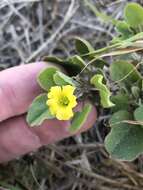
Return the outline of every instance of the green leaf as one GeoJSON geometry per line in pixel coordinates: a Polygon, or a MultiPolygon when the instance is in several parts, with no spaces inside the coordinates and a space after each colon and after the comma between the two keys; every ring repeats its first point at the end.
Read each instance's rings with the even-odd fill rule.
{"type": "Polygon", "coordinates": [[[138,27],[143,24],[143,7],[136,3],[128,3],[125,8],[124,12],[124,16],[126,21],[130,26],[134,28],[138,27]]]}
{"type": "Polygon", "coordinates": [[[42,60],[48,62],[59,64],[61,64],[65,62],[66,61],[58,57],[54,56],[45,56],[45,58],[44,56],[42,60]]]}
{"type": "Polygon", "coordinates": [[[120,127],[125,126],[126,128],[127,123],[125,123],[121,122],[128,119],[132,119],[132,118],[128,111],[124,110],[120,110],[114,113],[109,121],[110,127],[120,127]]]}
{"type": "Polygon", "coordinates": [[[117,61],[111,64],[110,69],[110,75],[112,80],[120,83],[125,83],[128,87],[129,85],[133,86],[131,85],[136,82],[140,79],[141,79],[141,77],[139,73],[135,67],[130,63],[126,61],[122,60],[118,61],[117,61]]]}
{"type": "Polygon", "coordinates": [[[81,128],[85,122],[90,112],[91,112],[92,106],[91,104],[86,104],[82,110],[81,112],[76,112],[74,115],[71,125],[69,129],[70,132],[75,132],[81,128]]]}
{"type": "Polygon", "coordinates": [[[75,43],[77,52],[81,55],[86,54],[90,52],[93,52],[94,50],[94,49],[89,42],[84,39],[78,37],[78,39],[77,37],[75,43]]]}
{"type": "Polygon", "coordinates": [[[104,66],[109,64],[106,62],[104,61],[106,60],[100,59],[96,59],[96,60],[92,62],[92,65],[94,65],[96,69],[100,68],[98,69],[103,69],[104,66]]]}
{"type": "Polygon", "coordinates": [[[135,120],[140,121],[138,122],[143,122],[143,105],[141,105],[137,108],[136,109],[134,112],[134,116],[135,120]]]}
{"type": "Polygon", "coordinates": [[[124,47],[128,47],[128,45],[131,45],[129,44],[134,45],[135,42],[139,40],[142,40],[143,36],[143,32],[140,32],[136,34],[135,35],[130,37],[131,38],[126,39],[120,43],[120,44],[119,48],[124,47]]]}
{"type": "Polygon", "coordinates": [[[60,86],[65,85],[70,85],[75,86],[75,84],[76,84],[72,78],[64,74],[59,71],[57,71],[54,75],[53,77],[55,84],[60,86]]]}
{"type": "Polygon", "coordinates": [[[130,161],[133,160],[143,152],[143,128],[137,125],[133,125],[126,123],[122,123],[123,120],[128,120],[132,119],[132,117],[129,113],[129,112],[122,110],[119,111],[115,113],[114,113],[110,121],[110,125],[111,123],[113,127],[112,127],[110,132],[107,136],[105,140],[105,147],[112,157],[118,159],[126,160],[130,161]]]}
{"type": "MultiPolygon", "coordinates": [[[[142,45],[139,46],[138,41],[138,40],[142,40],[143,36],[143,32],[141,32],[137,34],[126,39],[122,40],[118,38],[118,40],[116,37],[117,42],[106,47],[101,48],[87,54],[86,56],[94,57],[97,56],[101,57],[106,56],[103,54],[110,51],[108,50],[113,50],[113,48],[118,50],[118,53],[120,50],[121,54],[123,52],[119,49],[124,48],[125,48],[133,46],[136,47],[136,42],[137,44],[138,49],[139,47],[142,48],[142,45]]],[[[109,54],[108,55],[109,57],[109,54]]]]}
{"type": "Polygon", "coordinates": [[[83,59],[79,56],[77,55],[75,55],[71,57],[67,60],[70,62],[70,63],[78,66],[82,69],[86,64],[83,59]]]}
{"type": "Polygon", "coordinates": [[[42,60],[49,63],[50,62],[58,65],[59,66],[65,67],[64,68],[68,73],[68,74],[72,76],[77,74],[81,71],[82,67],[81,68],[81,63],[79,63],[80,60],[77,62],[74,61],[74,63],[69,59],[71,58],[66,59],[62,59],[55,56],[45,56],[42,60]]]}
{"type": "Polygon", "coordinates": [[[51,119],[54,118],[51,114],[49,110],[47,105],[46,104],[47,98],[47,94],[42,94],[40,95],[34,100],[29,108],[27,116],[27,120],[28,124],[32,127],[41,125],[43,121],[47,119],[51,119]]]}
{"type": "Polygon", "coordinates": [[[55,73],[53,77],[54,81],[56,84],[56,85],[61,86],[67,85],[69,83],[65,82],[65,80],[64,79],[60,77],[58,73],[55,73]]]}
{"type": "Polygon", "coordinates": [[[117,31],[122,34],[123,39],[129,38],[132,34],[133,36],[133,33],[130,28],[128,24],[124,21],[118,21],[117,25],[116,26],[117,31]]]}
{"type": "Polygon", "coordinates": [[[113,113],[114,112],[121,110],[128,110],[129,106],[129,98],[130,100],[129,95],[121,93],[116,94],[118,95],[111,96],[111,100],[115,105],[112,109],[113,113]]]}
{"type": "Polygon", "coordinates": [[[55,86],[55,83],[53,79],[53,75],[56,73],[57,69],[53,67],[49,68],[47,68],[42,71],[38,76],[37,80],[39,84],[43,89],[47,91],[53,86],[55,86]]]}
{"type": "Polygon", "coordinates": [[[103,76],[101,74],[98,74],[94,75],[91,79],[91,84],[93,84],[97,90],[99,90],[100,97],[101,101],[101,105],[105,108],[108,108],[114,106],[114,105],[110,100],[111,93],[110,92],[106,85],[104,84],[103,84],[102,80],[103,82],[103,76]]]}

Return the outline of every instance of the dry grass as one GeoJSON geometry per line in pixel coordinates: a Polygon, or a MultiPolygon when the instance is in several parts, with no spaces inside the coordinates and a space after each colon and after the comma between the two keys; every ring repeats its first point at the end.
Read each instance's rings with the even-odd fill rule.
{"type": "MultiPolygon", "coordinates": [[[[110,159],[103,146],[103,140],[106,133],[105,122],[107,117],[101,117],[99,125],[98,123],[90,130],[82,135],[67,139],[59,143],[42,148],[39,152],[29,155],[5,165],[0,165],[0,189],[13,190],[99,190],[139,190],[143,189],[143,159],[141,157],[132,163],[122,162],[110,159]]],[[[42,55],[51,54],[63,57],[68,56],[74,53],[74,44],[73,37],[78,35],[88,39],[96,48],[105,46],[112,37],[114,32],[113,25],[102,23],[84,5],[83,0],[24,0],[0,0],[0,69],[4,69],[12,66],[26,63],[40,59],[42,55]]],[[[127,0],[118,0],[114,1],[108,0],[92,0],[98,8],[112,14],[114,18],[118,18],[122,16],[122,9],[127,0]]]]}

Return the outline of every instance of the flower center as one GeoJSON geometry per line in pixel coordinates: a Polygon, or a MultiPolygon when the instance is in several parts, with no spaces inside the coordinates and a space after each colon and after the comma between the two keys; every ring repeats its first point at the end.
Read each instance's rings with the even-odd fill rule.
{"type": "Polygon", "coordinates": [[[59,104],[63,106],[67,106],[69,103],[69,99],[65,96],[61,96],[59,100],[59,104]]]}

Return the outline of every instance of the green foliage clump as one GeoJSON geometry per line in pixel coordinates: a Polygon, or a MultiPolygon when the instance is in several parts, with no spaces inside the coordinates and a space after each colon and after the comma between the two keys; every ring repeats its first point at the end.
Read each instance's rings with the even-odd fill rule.
{"type": "MultiPolygon", "coordinates": [[[[109,120],[110,131],[105,138],[105,146],[110,155],[116,158],[124,160],[132,160],[134,159],[143,152],[143,88],[142,65],[142,59],[139,52],[143,49],[143,9],[138,3],[129,3],[125,6],[123,20],[115,20],[108,16],[99,12],[94,6],[87,1],[85,1],[87,6],[98,16],[105,20],[105,22],[110,21],[116,27],[117,34],[110,42],[109,46],[98,49],[95,50],[91,44],[84,39],[80,38],[75,38],[75,48],[77,53],[65,59],[58,58],[53,56],[47,56],[43,59],[48,62],[50,61],[63,66],[69,75],[68,76],[54,68],[48,68],[41,72],[38,77],[38,83],[47,93],[52,86],[58,86],[71,85],[76,87],[76,96],[79,101],[81,100],[86,102],[89,100],[100,109],[107,109],[111,116],[109,120]],[[112,57],[112,62],[107,61],[107,57],[112,57]]],[[[45,93],[35,99],[29,110],[27,118],[28,123],[32,126],[39,125],[46,119],[52,119],[53,117],[45,103],[47,98],[45,93]]],[[[80,129],[85,121],[92,107],[90,104],[85,104],[81,112],[74,113],[69,130],[73,132],[80,129]]]]}

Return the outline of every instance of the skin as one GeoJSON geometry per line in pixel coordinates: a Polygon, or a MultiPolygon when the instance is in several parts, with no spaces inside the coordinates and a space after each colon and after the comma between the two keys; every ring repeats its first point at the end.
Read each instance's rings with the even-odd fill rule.
{"type": "MultiPolygon", "coordinates": [[[[1,102],[0,109],[0,163],[5,162],[27,153],[35,150],[44,145],[51,143],[53,143],[70,136],[75,134],[69,133],[67,129],[70,125],[70,121],[59,121],[55,119],[45,121],[40,127],[33,128],[29,128],[25,120],[26,113],[28,108],[32,101],[41,91],[39,86],[36,81],[36,77],[39,72],[46,67],[53,66],[53,65],[42,62],[37,62],[39,63],[34,63],[26,65],[17,66],[0,72],[0,104],[1,102]]],[[[96,109],[93,107],[91,112],[88,117],[81,130],[76,133],[79,133],[85,131],[91,127],[92,127],[96,119],[96,109]]],[[[79,102],[78,109],[82,109],[82,103],[79,102]]]]}

